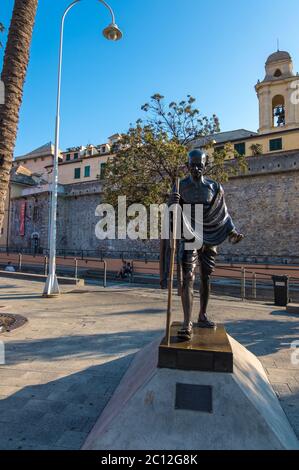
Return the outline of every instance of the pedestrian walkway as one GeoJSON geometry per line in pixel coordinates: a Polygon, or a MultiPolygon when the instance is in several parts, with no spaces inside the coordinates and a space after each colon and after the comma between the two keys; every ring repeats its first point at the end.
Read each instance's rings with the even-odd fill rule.
{"type": "MultiPolygon", "coordinates": [[[[1,312],[24,314],[29,320],[26,325],[15,331],[1,335],[0,339],[5,344],[6,364],[0,367],[0,449],[79,449],[128,367],[135,352],[164,333],[167,292],[148,288],[140,288],[124,283],[121,288],[115,286],[107,289],[91,286],[82,289],[64,286],[62,295],[55,299],[46,299],[41,297],[42,284],[27,281],[9,280],[4,278],[1,283],[0,298],[1,312]]],[[[216,321],[225,323],[229,333],[261,359],[294,429],[299,437],[299,365],[292,365],[290,346],[285,344],[299,339],[299,318],[278,310],[271,305],[242,302],[235,299],[213,297],[211,303],[211,315],[216,321]]],[[[174,297],[174,320],[181,319],[179,298],[174,297]]],[[[195,308],[199,308],[197,299],[195,308]]]]}

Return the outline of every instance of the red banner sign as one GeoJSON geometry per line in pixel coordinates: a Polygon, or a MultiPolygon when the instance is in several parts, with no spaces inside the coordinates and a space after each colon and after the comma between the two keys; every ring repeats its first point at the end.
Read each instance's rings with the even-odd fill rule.
{"type": "Polygon", "coordinates": [[[26,201],[22,201],[20,207],[20,221],[19,232],[20,236],[25,236],[25,224],[26,206],[26,201]]]}

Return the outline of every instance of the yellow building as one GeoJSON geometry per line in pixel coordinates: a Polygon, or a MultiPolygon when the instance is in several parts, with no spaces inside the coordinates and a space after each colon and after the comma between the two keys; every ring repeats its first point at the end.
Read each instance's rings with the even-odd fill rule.
{"type": "Polygon", "coordinates": [[[200,139],[196,141],[195,146],[205,146],[209,140],[215,140],[216,144],[215,149],[222,150],[226,144],[232,144],[234,148],[239,154],[247,156],[264,155],[282,152],[287,152],[299,149],[299,76],[294,74],[292,58],[288,52],[278,51],[269,56],[265,65],[265,78],[257,83],[255,87],[259,103],[259,127],[258,132],[249,131],[244,129],[218,133],[205,139],[200,139]]]}
{"type": "MultiPolygon", "coordinates": [[[[116,148],[121,137],[121,134],[114,134],[113,136],[109,137],[108,142],[97,146],[89,145],[85,147],[72,147],[61,153],[61,160],[59,164],[59,183],[63,185],[77,183],[99,180],[104,178],[106,164],[108,159],[114,157],[114,151],[116,148]]],[[[52,162],[44,167],[50,184],[52,177],[53,163],[52,162]]]]}
{"type": "Polygon", "coordinates": [[[26,167],[31,173],[39,175],[46,176],[45,169],[47,166],[52,164],[54,155],[54,145],[50,142],[38,148],[27,154],[20,156],[16,157],[13,163],[13,168],[17,168],[21,165],[26,167]]]}
{"type": "MultiPolygon", "coordinates": [[[[110,154],[102,154],[97,153],[97,154],[90,156],[80,156],[74,160],[67,161],[65,160],[59,163],[59,183],[63,185],[84,182],[93,181],[99,179],[103,179],[105,170],[106,163],[108,159],[114,156],[110,154]]],[[[52,176],[53,164],[49,164],[46,168],[49,183],[51,182],[52,176]]]]}
{"type": "MultiPolygon", "coordinates": [[[[113,158],[113,152],[117,145],[120,139],[120,134],[115,134],[108,139],[108,143],[101,144],[96,146],[92,145],[68,148],[65,152],[60,152],[59,163],[59,183],[63,185],[84,182],[93,181],[104,177],[105,168],[108,158],[113,158]]],[[[22,166],[27,168],[31,174],[38,176],[48,183],[52,182],[53,163],[54,153],[54,145],[50,142],[23,156],[16,157],[13,163],[13,168],[16,169],[22,166]]]]}
{"type": "Polygon", "coordinates": [[[276,132],[280,128],[287,130],[291,130],[298,129],[299,123],[299,104],[298,93],[299,75],[295,76],[293,69],[293,65],[291,57],[288,52],[278,51],[270,55],[266,63],[266,76],[262,82],[258,82],[255,88],[259,99],[259,134],[266,134],[276,132]]]}

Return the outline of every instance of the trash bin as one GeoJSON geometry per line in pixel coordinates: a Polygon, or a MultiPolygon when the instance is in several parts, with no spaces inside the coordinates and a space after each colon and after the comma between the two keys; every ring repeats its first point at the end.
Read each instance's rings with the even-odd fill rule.
{"type": "Polygon", "coordinates": [[[285,275],[286,276],[280,276],[274,275],[276,276],[272,276],[272,278],[274,286],[274,297],[275,305],[278,306],[287,306],[289,302],[289,277],[285,275]]]}

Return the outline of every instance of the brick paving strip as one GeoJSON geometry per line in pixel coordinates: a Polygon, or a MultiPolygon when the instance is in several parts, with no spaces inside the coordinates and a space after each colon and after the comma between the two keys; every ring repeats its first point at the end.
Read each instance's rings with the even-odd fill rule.
{"type": "MultiPolygon", "coordinates": [[[[28,323],[20,329],[0,335],[0,340],[5,343],[6,363],[0,367],[0,449],[79,449],[128,367],[136,351],[163,334],[165,322],[166,292],[154,289],[132,287],[124,285],[107,288],[87,287],[66,293],[67,286],[63,286],[64,292],[58,299],[44,299],[40,295],[43,286],[39,283],[4,279],[1,284],[0,303],[7,306],[1,312],[21,314],[28,318],[28,323]]],[[[299,339],[299,316],[287,314],[270,304],[243,302],[233,299],[213,297],[211,303],[211,315],[216,321],[225,323],[229,333],[260,358],[294,430],[299,438],[299,365],[292,365],[290,343],[299,339]]],[[[174,302],[175,319],[180,320],[180,303],[177,297],[174,302]]]]}

